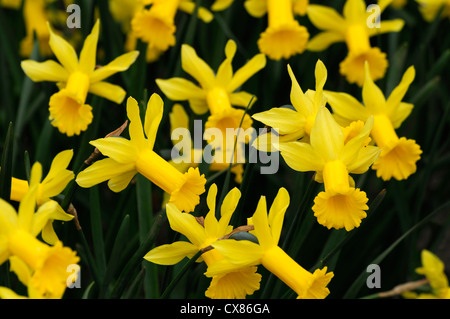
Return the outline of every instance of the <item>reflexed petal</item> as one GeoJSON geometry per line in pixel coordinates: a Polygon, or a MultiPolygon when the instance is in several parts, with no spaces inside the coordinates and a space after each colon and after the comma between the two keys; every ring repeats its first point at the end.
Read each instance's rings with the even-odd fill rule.
{"type": "Polygon", "coordinates": [[[316,91],[314,97],[314,104],[316,108],[323,106],[323,88],[326,82],[327,78],[327,70],[325,66],[321,60],[318,60],[316,64],[315,71],[316,87],[316,91]]]}
{"type": "Polygon", "coordinates": [[[205,240],[205,231],[203,227],[199,224],[193,215],[186,213],[182,213],[174,204],[170,203],[166,205],[167,216],[171,227],[174,231],[178,232],[186,236],[192,244],[199,248],[205,240]]]}
{"type": "Polygon", "coordinates": [[[230,190],[223,200],[221,208],[221,217],[219,221],[219,227],[218,232],[224,234],[225,234],[226,231],[233,213],[235,211],[242,193],[240,191],[238,188],[235,187],[231,190],[230,190]]]}
{"type": "Polygon", "coordinates": [[[222,62],[218,69],[216,77],[216,81],[217,85],[222,87],[226,87],[232,78],[233,74],[232,62],[236,52],[237,48],[236,44],[233,40],[229,40],[226,45],[225,50],[226,59],[222,62]]]}
{"type": "Polygon", "coordinates": [[[285,160],[288,166],[297,171],[303,172],[312,171],[318,171],[322,170],[324,163],[324,159],[317,154],[310,144],[301,142],[294,142],[282,143],[278,145],[278,147],[284,160],[285,160]]]}
{"type": "Polygon", "coordinates": [[[273,202],[269,211],[268,220],[270,227],[272,237],[275,244],[279,242],[285,214],[290,202],[289,192],[283,187],[279,189],[279,190],[273,202]]]}
{"type": "Polygon", "coordinates": [[[366,5],[364,0],[347,0],[345,4],[344,3],[343,14],[344,18],[350,23],[360,24],[364,24],[366,21],[366,5]]]}
{"type": "Polygon", "coordinates": [[[189,117],[185,110],[181,104],[177,103],[173,105],[172,110],[169,115],[171,130],[171,134],[174,129],[178,128],[182,128],[189,129],[189,117]]]}
{"type": "Polygon", "coordinates": [[[10,204],[2,199],[0,199],[0,234],[8,234],[8,233],[16,228],[18,224],[17,212],[15,210],[10,204]]]}
{"type": "Polygon", "coordinates": [[[401,102],[399,106],[396,108],[395,113],[394,113],[390,115],[390,119],[394,128],[396,129],[400,127],[403,122],[411,113],[414,107],[414,105],[410,103],[407,103],[401,102]]]}
{"type": "Polygon", "coordinates": [[[335,43],[344,41],[345,39],[343,35],[343,34],[331,31],[325,31],[327,32],[322,32],[318,34],[311,39],[309,41],[307,45],[307,50],[312,51],[322,51],[326,49],[331,45],[335,43]]]}
{"type": "Polygon", "coordinates": [[[280,134],[287,134],[295,132],[299,130],[303,129],[306,121],[305,117],[300,113],[288,108],[284,107],[278,107],[259,113],[254,114],[252,118],[263,123],[268,126],[272,128],[280,134]]]}
{"type": "Polygon", "coordinates": [[[132,179],[136,174],[136,173],[133,169],[122,174],[113,177],[108,181],[108,185],[109,189],[116,193],[120,192],[126,188],[128,186],[132,179]]]}
{"type": "Polygon", "coordinates": [[[287,66],[289,75],[291,79],[292,85],[291,83],[290,99],[292,104],[297,111],[305,116],[313,111],[312,109],[308,108],[309,104],[305,102],[305,97],[303,92],[294,74],[290,65],[287,66]]]}
{"type": "Polygon", "coordinates": [[[178,78],[176,77],[165,80],[161,79],[156,79],[156,82],[161,91],[170,99],[176,101],[181,101],[195,99],[205,99],[205,94],[204,90],[200,88],[190,81],[183,78],[178,78]]]}
{"type": "Polygon", "coordinates": [[[340,158],[344,162],[346,166],[352,165],[355,161],[363,147],[364,147],[373,127],[374,119],[372,115],[366,122],[363,128],[360,133],[356,136],[350,139],[344,146],[340,158]]]}
{"type": "Polygon", "coordinates": [[[90,142],[90,144],[96,147],[103,155],[111,158],[120,163],[131,163],[135,161],[136,157],[136,149],[132,143],[128,140],[122,137],[109,137],[95,140],[90,142]]]}
{"type": "MultiPolygon", "coordinates": [[[[244,240],[239,241],[232,239],[226,239],[224,240],[218,240],[211,244],[214,248],[226,258],[232,265],[229,265],[230,268],[235,270],[237,266],[245,266],[256,265],[260,263],[260,259],[264,252],[260,245],[254,243],[250,241],[244,240]]],[[[207,271],[207,275],[210,276],[217,272],[214,269],[214,265],[209,266],[207,271]]],[[[222,266],[220,272],[222,272],[225,270],[222,266]]]]}
{"type": "Polygon", "coordinates": [[[207,203],[209,210],[204,220],[204,225],[206,236],[211,238],[218,237],[218,238],[222,236],[223,235],[218,234],[218,222],[215,216],[215,211],[217,191],[217,187],[216,184],[212,184],[208,192],[207,199],[207,203]]]}
{"type": "Polygon", "coordinates": [[[137,58],[139,54],[139,51],[131,51],[120,56],[116,58],[112,61],[106,65],[95,70],[90,77],[91,83],[97,82],[105,79],[113,74],[127,70],[130,66],[130,65],[134,63],[137,58]]]}
{"type": "Polygon", "coordinates": [[[362,174],[369,170],[370,166],[375,162],[379,155],[381,150],[375,146],[370,145],[363,147],[360,151],[356,160],[351,163],[347,166],[349,173],[356,174],[362,174]]]}
{"type": "Polygon", "coordinates": [[[53,52],[59,61],[64,67],[68,72],[72,72],[78,69],[78,57],[73,47],[65,40],[61,37],[55,34],[52,30],[49,23],[47,21],[47,25],[49,29],[50,35],[49,44],[53,52]]]}
{"type": "Polygon", "coordinates": [[[182,61],[182,69],[196,79],[203,89],[208,89],[214,84],[215,80],[215,75],[213,71],[205,61],[198,57],[197,53],[195,51],[190,45],[183,44],[181,49],[182,61]]]}
{"type": "Polygon", "coordinates": [[[376,114],[385,111],[386,107],[386,101],[383,93],[379,87],[375,84],[371,77],[369,69],[369,65],[366,61],[365,66],[365,79],[364,84],[362,90],[362,95],[364,104],[368,111],[372,114],[376,114]]]}
{"type": "Polygon", "coordinates": [[[26,75],[34,82],[46,81],[55,82],[66,82],[69,75],[68,71],[62,66],[55,61],[49,60],[42,62],[38,62],[31,60],[25,60],[21,62],[21,66],[26,75]]]}
{"type": "Polygon", "coordinates": [[[311,4],[308,6],[307,13],[308,17],[310,20],[318,29],[336,31],[344,34],[346,23],[342,16],[334,9],[329,7],[325,6],[311,4]]]}
{"type": "Polygon", "coordinates": [[[118,104],[122,103],[126,95],[126,92],[121,86],[102,81],[97,82],[93,83],[89,86],[89,92],[93,94],[104,98],[114,102],[118,104]]]}
{"type": "Polygon", "coordinates": [[[369,115],[367,111],[363,105],[355,98],[349,94],[345,93],[336,92],[328,91],[324,91],[324,94],[327,99],[328,104],[331,106],[335,118],[340,125],[345,126],[349,125],[351,122],[359,120],[366,121],[369,115]]]}
{"type": "Polygon", "coordinates": [[[247,81],[251,77],[256,73],[265,67],[266,63],[266,58],[264,54],[260,53],[255,56],[242,67],[236,71],[232,79],[228,84],[227,89],[229,92],[233,92],[247,81]]]}
{"type": "Polygon", "coordinates": [[[390,94],[386,102],[386,106],[388,111],[388,114],[395,115],[396,111],[409,88],[415,77],[415,69],[413,65],[407,69],[402,78],[400,82],[393,90],[390,94]]]}
{"type": "Polygon", "coordinates": [[[255,212],[252,217],[253,224],[255,228],[254,230],[255,234],[258,239],[260,246],[264,249],[276,244],[273,239],[270,230],[268,221],[267,206],[266,200],[265,196],[261,196],[259,201],[255,212]]]}
{"type": "MultiPolygon", "coordinates": [[[[197,12],[198,16],[203,22],[208,23],[212,21],[214,17],[214,16],[210,11],[205,8],[201,6],[200,5],[197,12]]],[[[179,5],[179,10],[183,11],[190,14],[193,14],[195,10],[195,3],[190,1],[182,1],[179,5]]]]}
{"type": "Polygon", "coordinates": [[[80,54],[79,66],[81,71],[87,74],[91,74],[94,70],[96,63],[97,46],[99,34],[100,22],[98,19],[91,32],[87,37],[84,42],[84,44],[80,54]]]}
{"type": "Polygon", "coordinates": [[[239,91],[241,92],[232,93],[229,95],[230,103],[234,106],[239,106],[247,108],[251,108],[257,100],[257,99],[254,95],[244,91],[239,91]]]}
{"type": "Polygon", "coordinates": [[[157,132],[163,115],[164,107],[163,101],[159,95],[155,93],[153,93],[150,98],[147,104],[147,108],[145,116],[144,125],[144,130],[147,137],[147,140],[150,148],[153,149],[154,144],[156,139],[157,132]]]}
{"type": "Polygon", "coordinates": [[[131,171],[133,171],[137,173],[134,167],[134,163],[126,164],[121,164],[114,160],[110,158],[106,158],[95,162],[77,175],[76,181],[81,187],[88,188],[101,183],[114,177],[121,174],[125,174],[131,171]]]}
{"type": "Polygon", "coordinates": [[[173,265],[181,261],[185,257],[191,258],[200,250],[196,246],[188,242],[182,241],[178,241],[171,244],[162,245],[155,248],[148,252],[144,257],[147,261],[157,264],[162,265],[173,265]]]}
{"type": "Polygon", "coordinates": [[[311,131],[310,140],[311,145],[318,154],[323,158],[330,160],[336,159],[339,155],[344,145],[344,138],[342,130],[326,107],[321,107],[317,114],[315,122],[311,131]]]}
{"type": "Polygon", "coordinates": [[[16,256],[12,256],[9,258],[10,266],[10,271],[14,272],[17,276],[21,283],[22,283],[27,286],[29,285],[31,276],[31,270],[29,266],[22,260],[18,257],[16,256]]]}
{"type": "Polygon", "coordinates": [[[401,31],[405,23],[405,21],[401,19],[396,19],[392,20],[386,21],[381,21],[380,23],[380,27],[378,28],[368,28],[369,34],[371,36],[378,34],[393,32],[397,32],[401,31]]]}
{"type": "Polygon", "coordinates": [[[143,127],[140,115],[140,109],[137,101],[134,98],[130,97],[127,100],[127,115],[130,121],[129,130],[130,140],[140,149],[146,148],[148,144],[146,139],[144,135],[143,127]]]}
{"type": "Polygon", "coordinates": [[[243,3],[248,13],[252,16],[256,18],[260,18],[264,16],[267,12],[267,1],[265,0],[247,0],[243,3]]]}
{"type": "Polygon", "coordinates": [[[43,229],[48,222],[53,220],[68,221],[72,220],[74,216],[65,212],[61,207],[56,201],[50,200],[41,205],[38,209],[34,216],[30,232],[36,237],[43,229]]]}

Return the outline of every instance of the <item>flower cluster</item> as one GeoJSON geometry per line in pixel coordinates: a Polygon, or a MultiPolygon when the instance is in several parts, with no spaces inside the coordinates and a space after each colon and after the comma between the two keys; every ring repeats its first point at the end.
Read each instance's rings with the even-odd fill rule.
{"type": "MultiPolygon", "coordinates": [[[[60,8],[79,3],[74,1],[38,0],[0,0],[1,9],[21,14],[25,24],[16,44],[18,55],[17,66],[0,73],[6,80],[11,73],[14,82],[2,85],[2,92],[22,90],[14,120],[20,123],[13,136],[6,136],[0,163],[0,263],[16,275],[21,291],[0,277],[0,298],[63,298],[67,287],[80,277],[69,277],[68,266],[85,263],[93,278],[83,296],[112,297],[138,296],[167,297],[181,277],[176,276],[163,292],[171,274],[153,265],[173,266],[187,260],[180,274],[194,266],[201,273],[201,296],[213,299],[243,299],[259,293],[265,297],[278,279],[276,293],[293,294],[299,299],[323,299],[332,294],[334,282],[340,283],[339,253],[350,237],[362,229],[376,203],[372,196],[398,184],[406,195],[393,198],[396,212],[372,228],[382,228],[398,217],[402,231],[418,224],[424,198],[436,188],[428,187],[434,169],[448,164],[448,156],[434,164],[440,136],[448,118],[443,116],[432,144],[434,133],[422,137],[404,126],[416,124],[409,117],[421,111],[415,104],[434,88],[430,78],[439,72],[438,67],[429,70],[426,88],[418,90],[426,54],[436,55],[421,47],[414,64],[402,59],[405,49],[394,50],[392,37],[402,35],[412,19],[406,14],[395,14],[413,5],[433,33],[450,13],[449,0],[378,0],[373,13],[365,0],[344,0],[342,8],[303,0],[214,0],[206,4],[192,0],[119,0],[83,2],[83,33],[65,27],[60,8]],[[274,155],[282,162],[281,169],[268,177],[254,172],[265,163],[254,161],[256,155],[274,155]],[[253,27],[240,31],[225,22],[238,17],[239,11],[253,27]],[[93,238],[84,236],[75,207],[80,208],[93,238]],[[17,147],[25,147],[25,179],[19,170],[17,147]],[[404,201],[419,192],[417,208],[404,201]],[[71,232],[76,231],[82,241],[79,257],[74,247],[80,247],[71,232]],[[43,116],[36,115],[40,103],[45,105],[43,116]],[[136,275],[127,291],[124,287],[132,274],[136,275]],[[315,230],[319,239],[304,240],[315,230]],[[30,165],[29,151],[37,160],[30,165]],[[312,267],[308,257],[318,260],[312,267]],[[421,175],[420,164],[428,165],[421,175]],[[323,233],[327,244],[321,249],[323,233]],[[411,182],[411,191],[402,189],[411,182]],[[73,158],[76,168],[68,168],[73,158]],[[50,164],[45,178],[42,171],[50,164]]],[[[425,276],[430,289],[425,293],[404,292],[404,298],[449,298],[450,292],[443,262],[428,250],[423,250],[417,274],[425,276]]],[[[10,47],[0,49],[2,65],[15,61],[10,47]]],[[[13,114],[10,107],[0,114],[1,124],[13,114]]],[[[448,50],[437,59],[440,67],[449,61],[448,50]]],[[[448,95],[442,88],[433,101],[445,100],[448,95]]],[[[1,107],[17,102],[6,97],[1,107]]],[[[369,242],[380,241],[369,230],[369,242]]],[[[1,36],[2,45],[7,44],[9,36],[1,36]]]]}

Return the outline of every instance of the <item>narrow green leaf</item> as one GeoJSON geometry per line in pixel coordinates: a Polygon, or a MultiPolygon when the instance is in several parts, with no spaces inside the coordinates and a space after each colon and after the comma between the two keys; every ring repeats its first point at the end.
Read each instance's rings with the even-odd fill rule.
{"type": "Polygon", "coordinates": [[[13,146],[14,140],[13,125],[14,124],[10,123],[5,137],[4,144],[1,157],[0,168],[0,198],[5,199],[3,200],[9,201],[11,192],[12,164],[13,165],[12,159],[14,144],[13,146]]]}

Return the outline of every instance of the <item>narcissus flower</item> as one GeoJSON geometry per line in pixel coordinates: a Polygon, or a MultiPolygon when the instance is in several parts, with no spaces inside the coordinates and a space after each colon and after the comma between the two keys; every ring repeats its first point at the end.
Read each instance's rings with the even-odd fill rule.
{"type": "Polygon", "coordinates": [[[318,112],[310,136],[310,144],[298,141],[279,144],[281,155],[289,167],[297,171],[316,171],[316,181],[323,181],[325,189],[316,196],[312,209],[319,223],[329,228],[344,228],[348,231],[359,226],[363,218],[367,216],[365,211],[369,208],[366,204],[368,200],[366,194],[359,189],[354,187],[354,182],[349,174],[361,174],[367,171],[379,154],[379,148],[367,144],[367,140],[373,125],[373,117],[368,118],[362,130],[355,136],[347,141],[343,131],[326,107],[322,107],[318,112]]]}
{"type": "Polygon", "coordinates": [[[278,143],[282,143],[299,140],[304,137],[303,141],[309,140],[309,136],[315,121],[316,115],[319,109],[327,103],[323,95],[323,90],[327,77],[327,69],[321,60],[318,60],[315,67],[316,90],[307,90],[304,94],[289,64],[288,71],[292,83],[290,95],[291,102],[294,109],[283,107],[273,108],[267,111],[254,114],[252,117],[270,127],[271,131],[265,134],[260,134],[253,144],[257,149],[263,151],[270,151],[273,146],[274,139],[272,129],[278,134],[278,143]]]}
{"type": "Polygon", "coordinates": [[[227,239],[216,241],[211,244],[219,253],[225,256],[226,262],[219,262],[208,267],[206,275],[211,276],[217,275],[225,271],[229,271],[236,267],[263,265],[264,267],[275,275],[298,294],[298,298],[307,299],[324,299],[329,293],[327,286],[333,276],[333,272],[327,273],[327,266],[322,269],[318,269],[311,273],[301,266],[278,246],[284,219],[285,212],[289,204],[289,195],[286,189],[281,188],[278,193],[268,213],[267,208],[266,200],[263,195],[259,201],[257,208],[251,219],[254,229],[252,233],[256,236],[258,243],[247,240],[243,240],[227,239]]]}
{"type": "MultiPolygon", "coordinates": [[[[348,54],[344,61],[340,63],[340,73],[346,76],[349,83],[356,83],[361,87],[364,81],[364,64],[366,60],[369,64],[371,77],[375,80],[382,78],[384,76],[388,63],[386,56],[378,47],[371,47],[370,41],[370,37],[380,34],[390,32],[399,32],[403,27],[404,21],[400,19],[390,20],[381,20],[378,28],[375,24],[373,27],[368,26],[375,23],[371,20],[373,13],[367,12],[365,1],[361,0],[347,0],[343,9],[343,15],[341,15],[334,9],[326,6],[318,5],[309,5],[307,11],[308,17],[313,24],[319,29],[323,31],[311,39],[306,48],[311,51],[323,51],[331,45],[337,42],[345,42],[348,50],[348,54]]],[[[380,13],[384,10],[389,1],[379,1],[380,13]]]]}
{"type": "Polygon", "coordinates": [[[184,44],[181,49],[182,65],[183,70],[192,76],[198,82],[199,86],[186,79],[177,77],[165,80],[157,78],[156,82],[163,93],[170,99],[176,101],[189,101],[191,109],[197,114],[206,114],[209,110],[210,114],[205,125],[205,131],[209,128],[216,128],[220,130],[225,138],[227,128],[236,129],[240,127],[245,130],[251,127],[252,123],[251,117],[242,109],[234,108],[233,106],[247,107],[256,101],[250,93],[243,91],[236,92],[236,90],[246,82],[253,75],[265,67],[266,59],[263,54],[258,54],[250,60],[242,67],[233,73],[232,62],[237,49],[235,41],[229,40],[226,45],[225,50],[226,59],[221,63],[216,75],[205,61],[199,58],[195,50],[188,45],[184,44]]]}
{"type": "Polygon", "coordinates": [[[426,21],[429,22],[433,21],[436,18],[442,8],[440,16],[441,19],[450,18],[450,4],[448,0],[415,0],[419,5],[419,10],[426,21]]]}
{"type": "Polygon", "coordinates": [[[300,25],[298,21],[294,18],[295,13],[303,15],[306,11],[308,1],[300,0],[295,1],[287,0],[247,0],[244,5],[251,16],[256,17],[263,17],[267,12],[268,20],[268,26],[265,31],[261,34],[258,42],[258,46],[261,52],[265,54],[270,58],[274,60],[287,59],[295,55],[305,52],[307,42],[309,37],[309,33],[305,27],[300,25]]]}
{"type": "Polygon", "coordinates": [[[171,195],[169,202],[175,204],[181,211],[192,212],[200,200],[199,196],[205,191],[204,186],[206,182],[204,175],[200,175],[198,168],[190,168],[184,175],[153,150],[157,132],[163,113],[163,102],[159,95],[153,94],[148,101],[144,126],[141,120],[137,101],[130,96],[127,101],[127,114],[130,121],[129,130],[130,140],[117,136],[98,139],[89,143],[94,146],[104,155],[109,157],[98,161],[78,174],[76,181],[82,187],[89,187],[108,180],[108,187],[115,192],[121,192],[138,172],[143,175],[159,187],[171,195]]]}
{"type": "Polygon", "coordinates": [[[399,128],[404,121],[410,114],[413,108],[413,104],[401,102],[406,93],[415,76],[415,70],[413,66],[409,67],[404,74],[400,83],[392,92],[387,100],[379,87],[374,82],[370,75],[368,66],[366,63],[366,77],[362,91],[363,105],[348,93],[342,93],[325,91],[328,102],[331,106],[336,120],[342,125],[347,125],[351,122],[357,120],[365,121],[373,115],[374,123],[371,135],[377,145],[381,150],[380,155],[372,166],[377,172],[377,176],[387,181],[393,177],[398,180],[403,180],[407,178],[417,170],[416,163],[420,158],[422,152],[419,145],[413,140],[398,136],[395,129],[399,128]]]}
{"type": "MultiPolygon", "coordinates": [[[[57,154],[53,160],[49,171],[46,177],[42,181],[38,179],[38,183],[36,195],[36,202],[38,207],[61,193],[65,189],[67,185],[74,177],[74,173],[67,169],[73,155],[73,150],[66,150],[57,154]]],[[[26,180],[16,178],[12,178],[11,185],[11,200],[20,202],[28,192],[30,188],[28,181],[26,180]]],[[[59,240],[53,228],[53,220],[49,219],[47,223],[42,230],[42,237],[44,241],[50,244],[54,244],[59,240]]],[[[72,219],[72,215],[66,215],[66,219],[68,220],[72,219]]]]}
{"type": "MultiPolygon", "coordinates": [[[[223,256],[215,249],[207,249],[214,242],[230,233],[234,229],[229,224],[232,215],[235,210],[241,195],[240,191],[236,188],[232,189],[224,198],[220,211],[220,219],[216,220],[216,205],[217,187],[214,183],[208,191],[207,202],[209,211],[205,217],[197,218],[189,214],[185,214],[181,212],[172,204],[168,204],[166,210],[171,229],[184,235],[190,241],[178,241],[171,244],[166,244],[153,249],[145,255],[144,259],[157,264],[166,265],[172,265],[177,263],[186,257],[191,258],[200,250],[206,249],[197,262],[204,261],[209,267],[219,262],[223,263],[225,261],[223,256]]],[[[259,284],[262,276],[256,273],[257,267],[253,266],[243,266],[245,267],[234,268],[228,272],[223,272],[219,275],[213,277],[210,285],[205,294],[207,297],[217,299],[242,299],[259,289],[259,284]]]]}
{"type": "Polygon", "coordinates": [[[427,278],[432,291],[429,293],[419,293],[409,292],[402,295],[407,298],[422,299],[450,299],[450,289],[447,277],[445,273],[445,265],[435,254],[425,249],[421,251],[421,257],[422,267],[416,268],[416,273],[423,275],[427,278]]]}
{"type": "Polygon", "coordinates": [[[61,64],[51,60],[40,62],[29,60],[22,61],[21,66],[28,77],[35,82],[45,81],[56,82],[61,89],[50,98],[49,107],[51,124],[58,128],[60,132],[69,136],[78,135],[82,131],[86,130],[93,118],[91,105],[85,104],[88,92],[100,96],[119,104],[125,97],[126,92],[119,86],[102,81],[115,73],[127,70],[136,59],[139,53],[137,50],[122,55],[103,67],[96,68],[96,55],[100,24],[97,20],[91,33],[85,40],[79,59],[73,47],[65,40],[54,33],[48,23],[50,35],[49,46],[61,64]]]}
{"type": "Polygon", "coordinates": [[[48,200],[35,211],[38,188],[41,177],[41,168],[39,164],[33,164],[30,182],[30,188],[20,203],[18,212],[7,202],[0,199],[0,265],[12,256],[17,258],[32,271],[31,277],[27,282],[37,294],[50,298],[61,298],[67,286],[67,266],[78,263],[79,259],[74,251],[64,246],[59,240],[52,246],[47,245],[36,238],[42,231],[49,220],[70,220],[74,217],[65,213],[56,201],[48,200]]]}
{"type": "MultiPolygon", "coordinates": [[[[149,4],[152,6],[148,9],[144,8],[135,12],[131,24],[132,30],[135,37],[148,44],[147,49],[147,61],[152,62],[158,59],[160,55],[174,45],[176,41],[175,33],[176,29],[175,20],[176,13],[180,10],[193,14],[195,7],[195,3],[191,0],[143,0],[144,4],[149,4]]],[[[203,7],[198,7],[198,17],[208,24],[213,18],[212,13],[203,7]]]]}

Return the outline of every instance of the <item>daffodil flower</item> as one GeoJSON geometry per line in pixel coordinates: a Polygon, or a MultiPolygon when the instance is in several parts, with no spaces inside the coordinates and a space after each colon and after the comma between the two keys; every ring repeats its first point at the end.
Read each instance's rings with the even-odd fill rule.
{"type": "Polygon", "coordinates": [[[259,18],[263,16],[267,13],[268,19],[268,26],[265,31],[261,34],[258,43],[259,50],[273,60],[287,59],[295,55],[305,52],[307,42],[309,38],[309,34],[306,28],[300,25],[294,17],[295,14],[304,14],[308,5],[308,1],[300,0],[247,0],[244,4],[246,9],[251,16],[259,18]]]}
{"type": "Polygon", "coordinates": [[[417,170],[416,163],[420,158],[421,150],[414,140],[403,137],[399,138],[395,130],[400,127],[403,122],[410,114],[413,108],[413,104],[401,102],[406,93],[415,76],[415,70],[413,66],[409,67],[404,74],[400,82],[387,99],[379,88],[373,81],[369,73],[369,68],[366,63],[366,78],[362,90],[362,94],[363,104],[350,95],[345,93],[325,91],[328,102],[331,106],[336,120],[343,125],[347,125],[350,121],[360,120],[365,121],[373,115],[374,123],[371,135],[377,145],[382,151],[372,167],[377,172],[377,176],[386,181],[393,177],[398,180],[403,180],[407,178],[417,170]]]}
{"type": "Polygon", "coordinates": [[[424,249],[421,253],[421,257],[422,267],[417,268],[416,271],[417,274],[423,275],[427,278],[432,291],[429,293],[418,293],[410,292],[403,294],[404,297],[412,299],[450,299],[450,289],[447,277],[445,273],[445,266],[443,262],[434,254],[428,250],[424,249]]]}
{"type": "Polygon", "coordinates": [[[206,274],[208,276],[214,276],[224,272],[229,271],[237,267],[262,265],[275,275],[298,294],[298,298],[306,299],[325,298],[329,293],[327,286],[333,276],[333,273],[327,273],[327,267],[311,273],[301,266],[284,251],[278,246],[286,209],[289,205],[290,200],[288,192],[285,188],[280,188],[268,213],[267,208],[266,200],[263,195],[258,203],[256,210],[251,219],[254,229],[253,234],[256,236],[258,243],[247,240],[243,240],[227,239],[216,241],[211,244],[218,252],[224,256],[227,263],[219,262],[208,267],[206,274]]]}
{"type": "Polygon", "coordinates": [[[323,181],[325,190],[316,195],[312,209],[319,223],[329,228],[344,228],[348,231],[360,225],[362,219],[366,217],[367,203],[368,199],[365,193],[359,189],[354,187],[354,183],[349,174],[361,174],[367,171],[377,157],[380,152],[378,148],[367,144],[367,140],[373,125],[373,117],[368,118],[359,134],[347,141],[343,131],[326,107],[322,107],[318,112],[310,136],[310,144],[298,141],[279,144],[281,155],[289,167],[297,171],[315,171],[320,177],[315,179],[323,181]]]}
{"type": "MultiPolygon", "coordinates": [[[[36,197],[36,204],[39,206],[48,201],[52,198],[60,194],[74,177],[74,173],[66,168],[71,161],[73,154],[73,150],[65,150],[56,155],[51,164],[50,170],[45,178],[41,181],[39,181],[36,197]]],[[[11,193],[10,198],[11,200],[20,202],[28,192],[30,188],[28,181],[26,180],[16,178],[12,178],[11,185],[11,193]]],[[[54,244],[59,240],[53,228],[53,220],[49,219],[42,231],[42,239],[49,244],[54,244]]],[[[70,219],[73,217],[70,215],[65,216],[70,219]]]]}
{"type": "Polygon", "coordinates": [[[85,104],[88,93],[100,96],[119,104],[125,99],[126,92],[119,86],[102,81],[115,73],[125,71],[136,59],[139,53],[137,50],[122,55],[103,67],[96,68],[96,54],[100,23],[97,21],[91,33],[85,40],[79,59],[73,47],[65,40],[54,33],[48,23],[50,35],[49,46],[61,64],[51,60],[40,62],[29,60],[22,61],[21,65],[26,75],[36,82],[44,81],[57,82],[61,89],[50,98],[49,104],[50,118],[52,125],[58,128],[60,132],[72,136],[86,130],[93,118],[91,105],[85,104]]]}
{"type": "Polygon", "coordinates": [[[180,172],[153,150],[157,132],[163,113],[163,100],[155,93],[150,98],[147,105],[144,127],[142,124],[137,101],[130,96],[127,101],[127,113],[130,121],[129,130],[130,140],[117,136],[98,139],[89,143],[94,146],[107,158],[97,161],[77,175],[76,182],[82,187],[89,187],[108,180],[108,187],[115,192],[122,192],[136,174],[140,173],[166,192],[170,194],[170,202],[175,204],[181,211],[192,212],[200,200],[199,196],[205,191],[204,186],[206,182],[204,175],[200,175],[198,168],[191,168],[184,174],[180,172]]]}
{"type": "Polygon", "coordinates": [[[316,90],[307,90],[304,94],[289,64],[288,71],[292,83],[290,95],[291,102],[294,109],[283,107],[273,108],[267,111],[257,113],[252,116],[254,119],[263,123],[271,128],[271,132],[264,134],[260,134],[253,144],[257,149],[263,151],[268,151],[272,150],[274,140],[272,129],[278,134],[278,143],[282,143],[299,140],[304,137],[303,141],[308,140],[315,121],[316,115],[319,109],[327,103],[323,95],[323,90],[327,77],[327,69],[321,60],[318,60],[315,67],[316,90]]]}
{"type": "MultiPolygon", "coordinates": [[[[200,87],[186,79],[177,77],[169,79],[157,79],[156,82],[163,93],[170,99],[174,101],[189,101],[192,111],[197,114],[203,114],[211,112],[205,125],[205,131],[211,128],[216,128],[220,130],[225,138],[227,128],[234,129],[242,128],[244,131],[252,126],[252,118],[242,109],[232,107],[237,106],[246,107],[255,101],[250,93],[243,91],[236,92],[236,90],[246,82],[253,75],[265,67],[266,59],[263,54],[258,54],[250,60],[233,74],[232,61],[237,49],[235,41],[229,40],[226,45],[225,50],[226,59],[221,63],[216,75],[205,61],[198,57],[197,53],[191,46],[183,44],[181,49],[182,65],[183,70],[192,76],[199,83],[200,87]]],[[[229,144],[234,147],[234,142],[229,144]]],[[[223,148],[226,142],[223,142],[223,148]]]]}
{"type": "MultiPolygon", "coordinates": [[[[216,219],[216,205],[217,187],[214,183],[208,191],[207,202],[209,210],[205,218],[197,218],[189,214],[185,214],[181,212],[172,204],[168,204],[166,211],[170,226],[173,230],[182,234],[189,240],[187,241],[178,241],[171,244],[167,244],[156,247],[150,251],[145,255],[144,259],[153,263],[164,265],[172,265],[177,263],[186,257],[191,258],[199,251],[207,248],[219,239],[230,233],[234,229],[229,224],[232,215],[236,208],[241,195],[240,191],[234,187],[224,198],[220,211],[221,216],[219,220],[216,219]]],[[[251,294],[259,288],[261,276],[256,272],[257,268],[253,266],[243,266],[245,267],[234,268],[228,272],[223,272],[219,275],[213,277],[210,285],[205,294],[208,298],[221,299],[242,299],[251,294]]],[[[209,267],[219,262],[223,263],[224,258],[215,248],[204,252],[196,262],[204,261],[209,267]]]]}
{"type": "Polygon", "coordinates": [[[13,9],[17,10],[20,9],[20,8],[22,4],[22,0],[0,0],[0,4],[1,6],[9,9],[13,9]]]}
{"type": "MultiPolygon", "coordinates": [[[[175,31],[176,33],[175,16],[179,9],[190,14],[194,13],[196,4],[191,0],[143,0],[145,5],[151,5],[149,9],[143,8],[135,12],[131,24],[132,30],[135,37],[148,44],[147,49],[147,61],[152,62],[158,59],[160,55],[176,43],[175,31]]],[[[198,7],[198,17],[208,24],[213,18],[212,13],[204,7],[198,7]]],[[[219,9],[223,4],[219,2],[217,4],[219,9]]]]}
{"type": "Polygon", "coordinates": [[[442,8],[441,16],[440,14],[440,19],[450,18],[450,5],[449,1],[445,0],[416,0],[419,6],[419,10],[424,20],[428,22],[432,22],[437,16],[442,8]]]}
{"type": "MultiPolygon", "coordinates": [[[[403,27],[404,21],[400,19],[390,20],[381,20],[379,27],[369,27],[369,22],[371,13],[366,11],[366,5],[364,0],[347,0],[343,9],[343,15],[339,14],[335,9],[325,6],[319,5],[309,5],[307,11],[308,17],[312,23],[319,29],[323,31],[311,39],[306,48],[311,51],[322,51],[328,48],[332,44],[339,42],[345,42],[348,50],[348,54],[344,61],[340,62],[340,73],[346,76],[348,83],[356,83],[361,87],[363,83],[365,74],[364,69],[364,61],[368,61],[370,68],[370,74],[374,80],[380,79],[384,76],[388,63],[386,56],[378,47],[371,47],[370,41],[370,37],[389,32],[399,32],[403,27]]],[[[379,1],[380,11],[381,13],[390,1],[379,1]]]]}
{"type": "MultiPolygon", "coordinates": [[[[26,281],[37,294],[50,298],[61,298],[67,286],[67,265],[76,264],[79,260],[74,251],[67,247],[63,246],[62,242],[58,240],[54,245],[50,246],[36,238],[42,231],[48,221],[54,219],[68,221],[74,217],[65,213],[56,201],[50,200],[45,202],[35,211],[38,188],[42,172],[41,164],[35,163],[32,167],[29,190],[21,201],[17,212],[8,202],[0,199],[0,264],[13,257],[20,259],[22,268],[26,265],[32,272],[31,277],[26,281]]],[[[19,275],[23,272],[19,271],[19,275]]]]}

